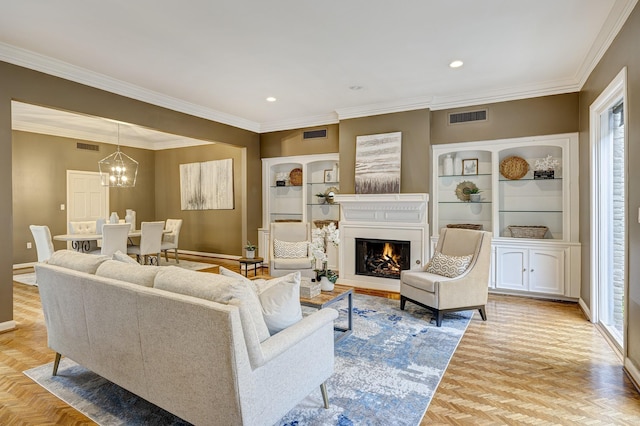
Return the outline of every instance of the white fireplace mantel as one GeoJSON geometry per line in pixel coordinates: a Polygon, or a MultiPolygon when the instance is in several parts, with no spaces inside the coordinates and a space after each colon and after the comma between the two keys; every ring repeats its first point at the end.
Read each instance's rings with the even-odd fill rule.
{"type": "Polygon", "coordinates": [[[428,217],[428,208],[429,194],[423,193],[413,194],[336,194],[335,201],[341,205],[341,218],[339,223],[341,239],[339,248],[340,264],[339,283],[360,287],[399,292],[400,282],[396,279],[374,277],[355,274],[355,238],[367,238],[397,240],[405,240],[411,243],[411,253],[410,257],[411,269],[420,269],[429,258],[428,217]]]}

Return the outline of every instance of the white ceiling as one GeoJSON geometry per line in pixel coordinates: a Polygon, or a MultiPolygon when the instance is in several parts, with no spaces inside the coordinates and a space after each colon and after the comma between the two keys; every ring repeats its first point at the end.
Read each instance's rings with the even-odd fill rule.
{"type": "Polygon", "coordinates": [[[336,0],[310,1],[291,0],[251,1],[191,0],[185,3],[174,0],[90,0],[20,1],[0,0],[0,59],[166,107],[257,132],[262,132],[334,123],[341,119],[421,108],[437,109],[578,91],[638,0],[401,0],[336,0]],[[464,66],[453,70],[447,65],[454,59],[464,60],[464,66]],[[267,95],[277,97],[277,102],[266,102],[267,95]]]}

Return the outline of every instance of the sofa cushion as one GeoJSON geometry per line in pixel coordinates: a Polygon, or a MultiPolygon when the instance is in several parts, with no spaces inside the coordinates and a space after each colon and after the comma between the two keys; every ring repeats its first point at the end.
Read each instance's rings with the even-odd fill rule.
{"type": "Polygon", "coordinates": [[[96,271],[95,275],[119,280],[148,287],[153,287],[154,281],[160,267],[155,266],[124,263],[116,260],[108,260],[101,264],[96,271]]]}
{"type": "Polygon", "coordinates": [[[111,256],[100,255],[96,255],[78,252],[71,250],[57,250],[53,254],[47,262],[52,265],[63,267],[74,270],[91,274],[95,274],[99,266],[104,262],[111,259],[111,256]]]}
{"type": "Polygon", "coordinates": [[[309,241],[294,242],[290,242],[274,239],[274,257],[279,258],[306,258],[308,254],[309,241]]]}
{"type": "Polygon", "coordinates": [[[427,272],[451,278],[455,278],[465,272],[469,266],[473,256],[472,254],[463,256],[449,256],[436,251],[434,255],[425,268],[425,272],[427,272]]]}
{"type": "Polygon", "coordinates": [[[261,342],[270,336],[264,320],[260,314],[262,312],[260,302],[251,286],[239,279],[218,274],[192,271],[174,266],[161,267],[154,281],[154,288],[191,296],[226,304],[232,299],[237,299],[248,309],[253,319],[255,330],[261,342]]]}
{"type": "Polygon", "coordinates": [[[421,271],[404,270],[401,274],[401,281],[403,285],[408,285],[415,288],[432,293],[435,293],[435,284],[453,280],[453,278],[444,277],[444,276],[421,271]]]}
{"type": "Polygon", "coordinates": [[[113,260],[131,264],[140,265],[138,262],[127,254],[122,252],[118,250],[112,256],[113,260]]]}
{"type": "Polygon", "coordinates": [[[302,319],[302,314],[300,302],[300,285],[301,275],[299,271],[278,278],[257,282],[258,288],[258,295],[261,303],[263,316],[270,333],[272,335],[296,323],[302,319]]]}

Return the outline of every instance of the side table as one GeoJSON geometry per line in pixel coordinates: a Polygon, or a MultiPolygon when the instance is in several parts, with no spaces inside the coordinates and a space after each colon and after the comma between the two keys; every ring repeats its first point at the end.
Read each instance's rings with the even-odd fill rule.
{"type": "Polygon", "coordinates": [[[262,271],[263,266],[262,264],[264,259],[261,257],[250,258],[242,257],[238,259],[240,266],[241,273],[244,265],[245,276],[248,276],[248,270],[250,265],[254,265],[254,276],[258,275],[257,274],[257,269],[259,265],[262,271]]]}

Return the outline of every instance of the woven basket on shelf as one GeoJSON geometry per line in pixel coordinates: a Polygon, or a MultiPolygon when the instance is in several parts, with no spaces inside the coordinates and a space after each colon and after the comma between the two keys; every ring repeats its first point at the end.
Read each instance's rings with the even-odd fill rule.
{"type": "Polygon", "coordinates": [[[277,219],[273,221],[276,222],[281,223],[294,222],[301,222],[301,220],[299,219],[277,219]]]}
{"type": "Polygon", "coordinates": [[[501,175],[508,179],[513,180],[520,179],[526,175],[529,170],[529,164],[524,158],[516,156],[511,156],[501,161],[500,166],[500,171],[501,175]]]}
{"type": "Polygon", "coordinates": [[[447,224],[446,227],[449,228],[467,229],[474,230],[483,230],[483,225],[481,224],[447,224]]]}
{"type": "Polygon", "coordinates": [[[314,225],[318,228],[324,228],[322,227],[327,226],[331,223],[334,223],[337,229],[339,225],[339,222],[334,220],[315,220],[313,221],[314,225]]]}
{"type": "Polygon", "coordinates": [[[290,184],[293,186],[301,186],[302,184],[302,169],[300,168],[296,168],[292,169],[289,175],[290,180],[290,184]]]}
{"type": "Polygon", "coordinates": [[[507,227],[510,231],[513,238],[527,238],[542,239],[545,235],[549,228],[545,226],[517,226],[511,225],[507,227]]]}

